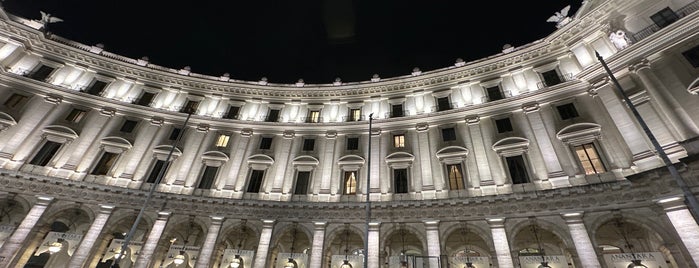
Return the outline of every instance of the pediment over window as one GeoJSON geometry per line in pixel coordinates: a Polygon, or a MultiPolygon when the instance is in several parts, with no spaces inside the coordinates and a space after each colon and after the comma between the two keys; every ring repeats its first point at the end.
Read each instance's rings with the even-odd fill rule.
{"type": "Polygon", "coordinates": [[[578,145],[591,142],[600,138],[601,134],[601,126],[597,124],[593,123],[578,123],[566,127],[559,131],[556,136],[558,139],[565,143],[573,145],[578,145]]]}
{"type": "Polygon", "coordinates": [[[527,151],[530,142],[528,139],[519,137],[509,137],[500,140],[493,144],[492,148],[498,155],[503,156],[511,156],[520,155],[527,151]]]}
{"type": "Polygon", "coordinates": [[[220,166],[224,163],[229,160],[229,158],[225,153],[218,151],[207,151],[202,154],[202,162],[207,166],[212,166],[216,167],[220,166]]]}
{"type": "Polygon", "coordinates": [[[355,171],[362,167],[364,165],[365,161],[361,156],[355,155],[347,155],[342,157],[338,160],[338,164],[342,170],[349,171],[355,171]]]}
{"type": "MultiPolygon", "coordinates": [[[[153,150],[154,156],[159,160],[165,161],[166,159],[173,147],[172,145],[157,145],[153,150]]],[[[174,152],[173,150],[172,153],[170,161],[173,161],[183,153],[177,148],[174,148],[174,152]]]]}
{"type": "Polygon", "coordinates": [[[72,141],[78,137],[78,135],[75,131],[70,128],[63,126],[55,125],[51,125],[43,129],[43,136],[45,136],[47,140],[60,143],[64,143],[72,141]]]}
{"type": "Polygon", "coordinates": [[[699,78],[698,78],[694,80],[687,89],[687,90],[690,94],[699,95],[699,78]]]}
{"type": "Polygon", "coordinates": [[[0,112],[0,131],[1,131],[17,124],[16,120],[13,117],[6,113],[0,112]]]}
{"type": "Polygon", "coordinates": [[[314,157],[306,155],[302,155],[297,157],[292,160],[292,164],[297,170],[302,171],[310,171],[317,167],[319,163],[319,160],[314,157]]]}
{"type": "Polygon", "coordinates": [[[469,151],[466,148],[458,146],[448,146],[437,151],[436,155],[439,161],[445,164],[450,164],[461,163],[467,156],[469,151]]]}
{"type": "Polygon", "coordinates": [[[396,152],[386,156],[385,160],[387,165],[392,168],[406,168],[412,165],[413,162],[415,158],[412,154],[405,152],[396,152]]]}
{"type": "Polygon", "coordinates": [[[248,157],[247,162],[249,166],[253,169],[258,170],[265,170],[271,166],[274,162],[273,158],[267,155],[261,154],[258,154],[248,157]]]}
{"type": "Polygon", "coordinates": [[[123,138],[119,137],[115,137],[111,136],[113,137],[106,137],[100,140],[101,145],[104,149],[106,151],[111,153],[115,153],[119,154],[132,148],[132,144],[127,140],[123,138]]]}

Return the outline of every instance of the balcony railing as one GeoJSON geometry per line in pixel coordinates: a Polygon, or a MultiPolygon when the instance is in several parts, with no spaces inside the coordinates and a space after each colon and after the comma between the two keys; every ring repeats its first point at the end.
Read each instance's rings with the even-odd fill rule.
{"type": "Polygon", "coordinates": [[[573,74],[571,73],[567,73],[565,74],[559,75],[559,82],[557,83],[551,83],[544,81],[537,83],[537,88],[540,89],[541,89],[570,81],[574,80],[573,79],[573,74]]]}
{"type": "MultiPolygon", "coordinates": [[[[660,30],[662,28],[655,24],[653,24],[631,35],[631,41],[635,43],[636,42],[640,41],[645,38],[660,30]]],[[[678,20],[698,10],[699,10],[699,1],[694,1],[689,4],[675,11],[678,18],[678,20]]]]}
{"type": "Polygon", "coordinates": [[[345,122],[365,121],[365,116],[363,115],[359,115],[361,116],[343,116],[343,119],[341,119],[345,122]]]}

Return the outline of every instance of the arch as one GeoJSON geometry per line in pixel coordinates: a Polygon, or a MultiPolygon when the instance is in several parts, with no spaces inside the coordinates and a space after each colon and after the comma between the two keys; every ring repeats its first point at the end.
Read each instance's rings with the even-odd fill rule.
{"type": "MultiPolygon", "coordinates": [[[[477,225],[472,223],[466,222],[467,227],[469,232],[473,233],[479,237],[488,247],[489,253],[494,253],[495,249],[492,238],[490,229],[485,229],[477,225]]],[[[440,245],[442,249],[446,249],[446,245],[447,239],[453,235],[456,235],[455,232],[459,232],[462,226],[456,222],[449,224],[445,224],[440,227],[440,245]]]]}
{"type": "Polygon", "coordinates": [[[347,165],[357,165],[362,166],[365,162],[364,158],[360,156],[356,155],[347,155],[343,156],[338,159],[338,163],[340,166],[347,165]]]}
{"type": "Polygon", "coordinates": [[[462,162],[467,156],[470,151],[466,148],[459,146],[448,146],[437,151],[436,156],[440,162],[448,164],[462,162]]]}
{"type": "Polygon", "coordinates": [[[422,251],[421,254],[427,254],[427,250],[428,246],[427,240],[425,236],[425,232],[420,228],[416,227],[412,224],[406,224],[402,225],[397,223],[395,223],[383,230],[384,235],[381,235],[381,240],[379,244],[382,252],[389,243],[392,238],[398,234],[399,237],[401,228],[402,227],[411,235],[415,236],[417,239],[422,251]]]}
{"type": "Polygon", "coordinates": [[[574,144],[579,144],[592,142],[593,140],[598,139],[601,135],[601,125],[594,123],[579,123],[567,126],[560,130],[556,135],[558,139],[565,143],[574,144]]]}
{"type": "Polygon", "coordinates": [[[508,238],[509,241],[515,241],[517,234],[523,231],[528,227],[535,225],[539,226],[543,229],[553,234],[560,240],[564,243],[567,248],[574,248],[574,244],[572,240],[569,235],[568,231],[561,227],[566,225],[563,223],[559,224],[553,223],[545,219],[537,218],[535,222],[528,220],[523,220],[511,225],[509,229],[508,238]]]}

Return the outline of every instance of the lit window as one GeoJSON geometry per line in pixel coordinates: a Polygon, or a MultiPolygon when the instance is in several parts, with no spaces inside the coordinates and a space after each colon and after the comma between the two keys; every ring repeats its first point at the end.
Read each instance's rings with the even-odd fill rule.
{"type": "Polygon", "coordinates": [[[216,147],[225,147],[228,145],[230,137],[230,135],[222,134],[220,134],[216,142],[216,147]]]}
{"type": "Polygon", "coordinates": [[[602,162],[596,149],[592,143],[587,144],[579,145],[574,147],[577,156],[580,163],[585,171],[586,175],[602,173],[607,172],[602,162]]]}
{"type": "Polygon", "coordinates": [[[357,188],[357,183],[356,172],[354,171],[347,171],[345,172],[344,181],[344,194],[348,195],[352,195],[356,194],[357,188]]]}
{"type": "Polygon", "coordinates": [[[185,105],[185,107],[184,105],[180,111],[180,112],[187,113],[195,113],[198,107],[199,103],[198,101],[190,100],[188,100],[185,105]]]}
{"type": "Polygon", "coordinates": [[[73,109],[68,115],[65,120],[74,123],[79,123],[84,117],[86,113],[86,111],[85,110],[77,109],[73,109]]]}
{"type": "Polygon", "coordinates": [[[350,109],[350,120],[348,121],[360,121],[361,119],[361,109],[357,108],[352,108],[354,109],[350,109]]]}
{"type": "Polygon", "coordinates": [[[405,135],[401,134],[399,135],[394,135],[394,148],[404,148],[405,146],[405,135]]]}
{"type": "Polygon", "coordinates": [[[449,182],[449,186],[451,190],[455,190],[464,189],[464,185],[462,169],[460,164],[454,164],[452,165],[447,165],[447,169],[449,182]]]}
{"type": "Polygon", "coordinates": [[[308,120],[307,121],[307,122],[312,123],[318,123],[320,120],[320,111],[310,111],[308,120]]]}
{"type": "Polygon", "coordinates": [[[18,94],[14,93],[16,94],[13,94],[5,101],[4,106],[5,106],[12,109],[16,108],[20,108],[28,99],[28,97],[23,95],[18,94]]]}
{"type": "Polygon", "coordinates": [[[94,168],[91,174],[94,175],[106,175],[109,171],[114,165],[119,155],[115,153],[105,152],[100,159],[97,164],[94,168]]]}

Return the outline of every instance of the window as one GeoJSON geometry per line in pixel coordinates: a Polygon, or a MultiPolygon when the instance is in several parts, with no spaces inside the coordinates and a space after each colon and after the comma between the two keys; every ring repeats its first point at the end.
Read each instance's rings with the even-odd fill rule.
{"type": "Polygon", "coordinates": [[[541,73],[542,79],[543,77],[544,82],[547,87],[553,86],[559,84],[563,82],[561,78],[555,69],[549,71],[541,73]]]}
{"type": "Polygon", "coordinates": [[[398,134],[400,135],[395,135],[393,136],[394,144],[394,148],[404,148],[405,146],[405,135],[403,134],[398,134]]]}
{"type": "Polygon", "coordinates": [[[4,107],[5,106],[12,109],[16,108],[20,108],[28,99],[28,97],[20,94],[13,93],[4,103],[4,107]]]}
{"type": "Polygon", "coordinates": [[[313,151],[314,149],[315,139],[307,138],[306,137],[303,141],[303,151],[313,151]]]}
{"type": "Polygon", "coordinates": [[[294,194],[298,194],[300,195],[307,194],[308,186],[309,186],[310,172],[308,171],[300,171],[297,173],[296,186],[295,184],[294,194]]]}
{"type": "Polygon", "coordinates": [[[504,97],[501,91],[499,86],[495,85],[497,86],[490,87],[486,89],[486,91],[489,101],[494,101],[503,99],[504,97]]]}
{"type": "Polygon", "coordinates": [[[511,122],[509,118],[501,118],[503,119],[499,119],[495,120],[496,125],[498,133],[504,133],[513,131],[513,128],[511,122]]]}
{"type": "Polygon", "coordinates": [[[104,152],[103,154],[97,163],[97,164],[93,169],[91,173],[93,175],[106,175],[109,171],[114,165],[118,158],[119,154],[107,152],[104,152]]]}
{"type": "Polygon", "coordinates": [[[393,172],[394,183],[395,193],[408,193],[408,176],[407,169],[394,169],[393,172]]]}
{"type": "Polygon", "coordinates": [[[574,146],[574,149],[580,163],[585,171],[586,175],[603,173],[607,171],[606,170],[602,161],[593,143],[581,144],[583,145],[574,146]]]}
{"type": "Polygon", "coordinates": [[[37,68],[32,72],[28,74],[28,77],[35,80],[44,81],[45,81],[53,71],[55,69],[46,65],[42,65],[38,68],[37,68]]]}
{"type": "Polygon", "coordinates": [[[275,122],[279,121],[280,110],[278,109],[270,109],[268,113],[267,117],[265,121],[268,122],[275,122]]]}
{"type": "Polygon", "coordinates": [[[137,121],[133,120],[125,120],[121,128],[120,127],[120,132],[129,133],[131,133],[134,129],[137,124],[137,121]]]}
{"type": "Polygon", "coordinates": [[[235,106],[231,105],[228,110],[225,116],[226,119],[238,119],[240,108],[239,106],[235,106]]]}
{"type": "Polygon", "coordinates": [[[678,20],[679,19],[676,13],[668,7],[666,7],[657,13],[653,14],[651,18],[656,25],[661,28],[663,28],[678,20]]]}
{"type": "Polygon", "coordinates": [[[696,46],[682,53],[683,55],[690,63],[694,68],[699,68],[699,46],[696,46]]]}
{"type": "Polygon", "coordinates": [[[252,170],[249,182],[247,189],[247,192],[252,193],[258,193],[260,190],[262,182],[264,175],[264,170],[252,170]]]}
{"type": "Polygon", "coordinates": [[[404,115],[403,104],[395,104],[391,106],[391,117],[403,117],[404,115]]]}
{"type": "Polygon", "coordinates": [[[344,189],[343,194],[348,195],[355,195],[357,190],[357,184],[356,171],[345,171],[344,174],[344,189]]]}
{"type": "Polygon", "coordinates": [[[562,120],[566,120],[578,117],[579,115],[573,103],[568,103],[566,104],[560,105],[556,107],[560,116],[562,120]]]}
{"type": "Polygon", "coordinates": [[[173,129],[170,134],[168,138],[168,139],[172,141],[177,140],[178,137],[182,131],[182,129],[180,128],[173,128],[173,129]]]}
{"type": "Polygon", "coordinates": [[[347,150],[358,150],[359,146],[359,138],[357,137],[348,137],[347,140],[347,150]]]}
{"type": "Polygon", "coordinates": [[[227,147],[228,144],[230,139],[230,135],[224,134],[220,134],[217,139],[215,146],[221,148],[223,147],[227,147]]]}
{"type": "Polygon", "coordinates": [[[464,178],[462,170],[461,164],[453,164],[449,165],[446,165],[448,175],[449,189],[452,190],[457,190],[464,189],[464,178]]]}
{"type": "Polygon", "coordinates": [[[456,139],[456,135],[455,130],[454,128],[443,128],[442,131],[442,137],[444,142],[453,141],[457,140],[456,139]]]}
{"type": "Polygon", "coordinates": [[[306,121],[306,122],[311,123],[318,123],[320,120],[320,111],[311,111],[309,112],[309,116],[306,121]]]}
{"type": "Polygon", "coordinates": [[[448,97],[439,97],[441,98],[437,98],[437,102],[438,106],[437,107],[437,111],[442,111],[449,110],[451,109],[451,105],[448,97]]]}
{"type": "Polygon", "coordinates": [[[46,141],[46,142],[32,159],[29,164],[41,166],[46,166],[55,155],[63,144],[55,142],[50,141],[46,141]]]}
{"type": "Polygon", "coordinates": [[[512,179],[512,183],[515,184],[529,183],[530,182],[525,163],[522,155],[515,156],[505,157],[505,159],[510,177],[512,179]]]}
{"type": "Polygon", "coordinates": [[[147,178],[146,182],[149,183],[156,183],[156,181],[160,175],[161,172],[164,175],[168,168],[170,163],[163,160],[156,160],[156,161],[151,170],[147,178]]]}
{"type": "Polygon", "coordinates": [[[85,110],[77,109],[72,109],[71,111],[65,119],[67,121],[74,123],[79,123],[84,117],[86,113],[86,111],[85,110]]]}
{"type": "Polygon", "coordinates": [[[211,189],[214,181],[216,177],[219,167],[211,166],[206,166],[203,172],[198,185],[197,188],[200,189],[211,189]]]}
{"type": "Polygon", "coordinates": [[[191,100],[187,100],[186,104],[180,110],[180,112],[187,113],[195,113],[197,110],[199,103],[198,101],[191,100]]]}
{"type": "Polygon", "coordinates": [[[260,143],[259,149],[266,150],[272,149],[271,148],[272,142],[272,138],[270,137],[262,137],[260,143]]]}
{"type": "Polygon", "coordinates": [[[155,94],[154,93],[146,92],[144,91],[142,95],[140,97],[136,102],[137,105],[146,106],[150,106],[150,104],[153,100],[155,96],[155,94]]]}
{"type": "Polygon", "coordinates": [[[351,108],[349,111],[349,120],[347,121],[360,121],[361,119],[361,109],[357,108],[351,108]]]}
{"type": "Polygon", "coordinates": [[[99,96],[102,92],[106,86],[107,84],[106,82],[98,80],[94,80],[89,86],[85,88],[84,92],[85,92],[91,95],[99,96]]]}

